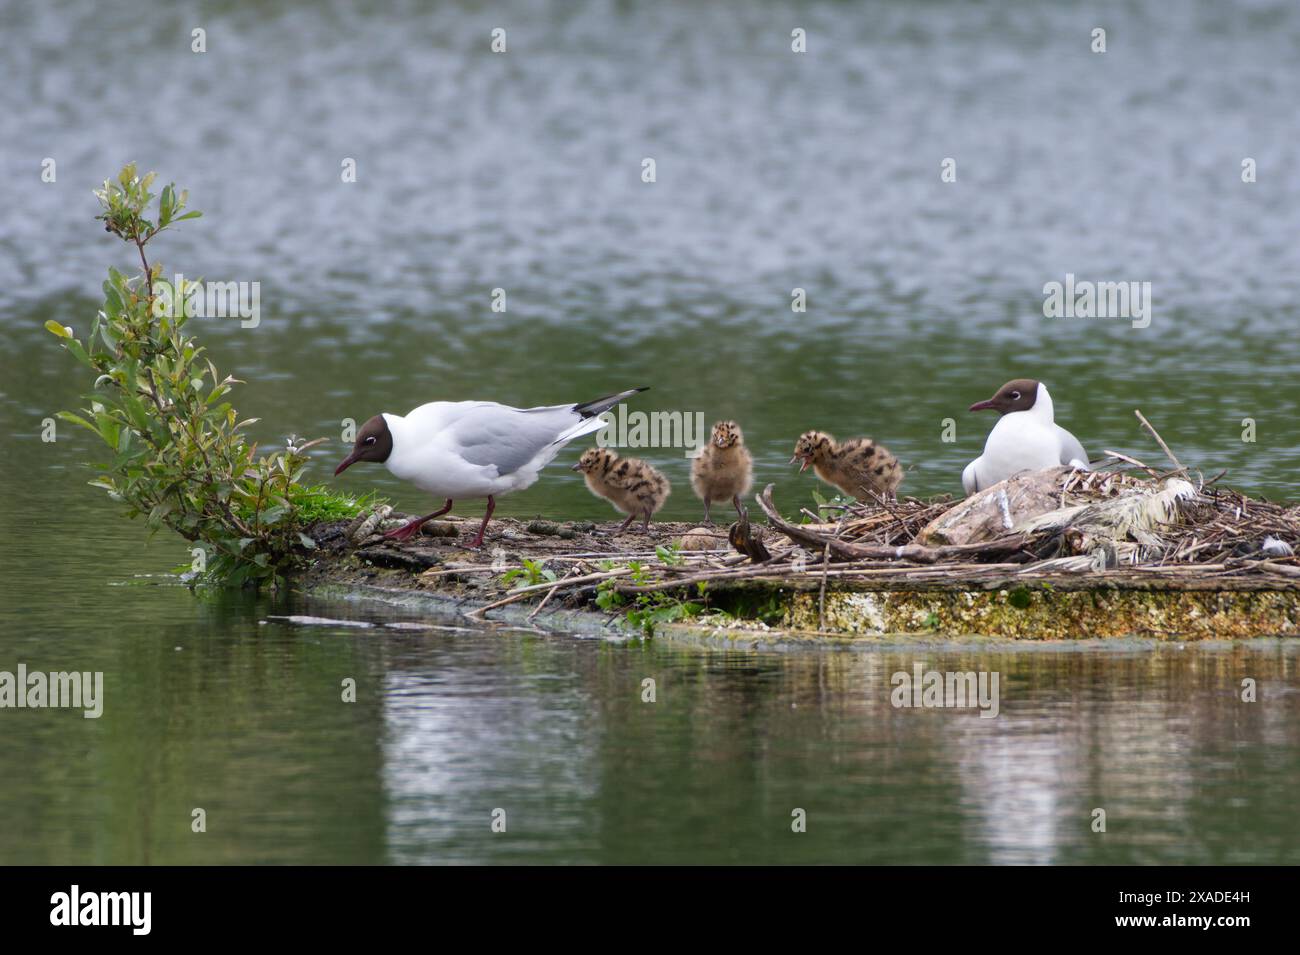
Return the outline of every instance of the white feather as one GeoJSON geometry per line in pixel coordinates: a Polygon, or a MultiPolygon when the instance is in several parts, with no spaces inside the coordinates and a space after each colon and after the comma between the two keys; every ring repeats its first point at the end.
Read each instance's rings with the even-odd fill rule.
{"type": "Polygon", "coordinates": [[[394,445],[385,466],[394,475],[439,498],[479,498],[521,490],[535,483],[541,471],[570,440],[599,430],[605,424],[599,416],[584,417],[570,405],[519,409],[493,402],[467,401],[459,402],[435,402],[419,406],[405,416],[384,414],[394,445]]]}

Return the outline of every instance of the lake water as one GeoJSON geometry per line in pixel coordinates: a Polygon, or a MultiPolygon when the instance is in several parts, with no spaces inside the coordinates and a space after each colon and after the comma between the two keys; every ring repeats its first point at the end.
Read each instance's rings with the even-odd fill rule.
{"type": "MultiPolygon", "coordinates": [[[[1300,862],[1300,829],[1291,806],[1300,775],[1297,644],[1042,647],[885,645],[851,650],[732,651],[521,632],[386,626],[421,622],[354,605],[230,594],[195,598],[170,575],[189,556],[179,540],[127,521],[85,482],[99,449],[67,427],[43,444],[41,419],[77,404],[88,384],[41,326],[50,317],[85,333],[107,265],[131,267],[127,248],[97,229],[92,188],[130,159],[187,188],[204,217],[157,241],[166,274],[261,283],[261,324],[211,319],[199,329],[219,367],[245,380],[236,403],[267,446],[291,434],[338,438],[343,421],[439,398],[486,397],[521,405],[579,400],[637,384],[653,387],[629,407],[736,418],[784,509],[809,503],[814,484],[785,463],[802,429],[875,435],[909,467],[905,494],[955,493],[992,420],[963,410],[1013,376],[1037,376],[1051,386],[1059,416],[1097,457],[1107,447],[1159,461],[1132,412],[1141,407],[1184,461],[1253,493],[1293,499],[1300,456],[1300,273],[1294,237],[1300,233],[1300,10],[1287,3],[1144,5],[658,3],[287,5],[236,2],[211,11],[60,2],[0,8],[0,318],[3,322],[0,605],[0,668],[104,670],[107,689],[101,720],[65,711],[0,711],[0,862],[1300,862]],[[892,708],[889,676],[913,665],[1002,673],[1001,716],[892,708]],[[1152,322],[1043,317],[1043,285],[1071,273],[1083,280],[1151,282],[1152,322]],[[293,613],[373,623],[368,628],[290,623],[293,613]],[[489,52],[492,28],[507,29],[508,53],[489,52]],[[1093,27],[1107,28],[1107,53],[1089,52],[1093,27]],[[1242,679],[1257,680],[1259,703],[1240,702],[1242,679]],[[808,53],[789,52],[793,28],[807,30],[808,53]],[[207,833],[189,832],[193,808],[207,810],[207,833]],[[207,53],[189,51],[194,27],[207,30],[207,53]],[[357,680],[357,703],[339,702],[343,679],[357,680]],[[793,809],[807,810],[808,832],[790,833],[793,809]],[[645,678],[657,680],[658,703],[639,701],[645,678]],[[57,182],[40,182],[43,158],[57,160],[57,182]],[[343,159],[357,160],[357,183],[340,182],[343,159]],[[1107,809],[1107,833],[1091,832],[1093,809],[1107,809]],[[793,288],[807,290],[807,312],[791,312],[793,288]],[[644,158],[656,159],[657,182],[640,181],[644,158]],[[1242,183],[1242,159],[1256,160],[1257,182],[1242,183]],[[507,833],[489,830],[495,808],[506,810],[507,833]],[[956,159],[957,182],[939,180],[946,157],[956,159]]],[[[499,507],[499,513],[601,519],[611,516],[562,466],[499,507]]],[[[378,468],[353,468],[338,484],[420,512],[429,503],[378,468]]],[[[646,449],[678,487],[663,516],[696,516],[682,448],[646,449]]],[[[343,449],[336,439],[312,473],[325,482],[343,449]]]]}

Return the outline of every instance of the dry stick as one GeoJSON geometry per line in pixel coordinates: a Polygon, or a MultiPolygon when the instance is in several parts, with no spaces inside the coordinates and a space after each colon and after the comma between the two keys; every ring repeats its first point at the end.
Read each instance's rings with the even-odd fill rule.
{"type": "Polygon", "coordinates": [[[1227,469],[1222,470],[1216,475],[1207,481],[1203,481],[1201,488],[1201,492],[1215,484],[1227,474],[1227,469]]]}
{"type": "Polygon", "coordinates": [[[558,583],[552,582],[525,587],[500,600],[468,612],[466,616],[482,616],[488,611],[524,599],[533,593],[553,587],[561,587],[567,589],[583,584],[587,584],[626,575],[633,572],[629,567],[610,571],[576,577],[558,583]]]}
{"type": "Polygon", "coordinates": [[[1165,442],[1151,424],[1143,415],[1140,410],[1135,409],[1135,414],[1142,424],[1152,435],[1156,441],[1178,470],[1186,470],[1165,442]]]}
{"type": "Polygon", "coordinates": [[[421,573],[420,577],[437,577],[460,574],[466,574],[486,572],[498,572],[491,565],[485,566],[470,566],[450,569],[428,570],[421,573]]]}
{"type": "Polygon", "coordinates": [[[1134,458],[1110,449],[1104,449],[1103,454],[1111,456],[1146,470],[1153,478],[1157,473],[1155,469],[1134,458]]]}
{"type": "Polygon", "coordinates": [[[1287,576],[1300,577],[1300,567],[1278,563],[1270,561],[1255,561],[1251,563],[1256,564],[1256,569],[1276,572],[1287,576]]]}
{"type": "Polygon", "coordinates": [[[773,528],[795,542],[819,548],[827,545],[836,555],[846,559],[906,560],[918,563],[933,564],[945,558],[985,554],[1013,553],[1021,550],[1029,541],[1029,535],[1017,534],[978,544],[948,545],[934,547],[912,544],[893,546],[881,546],[863,545],[839,540],[812,532],[803,527],[789,523],[779,514],[771,499],[773,487],[770,483],[756,499],[773,528]]]}
{"type": "MultiPolygon", "coordinates": [[[[606,552],[597,552],[570,554],[557,554],[541,555],[547,560],[573,560],[594,558],[611,559],[633,559],[652,558],[656,556],[655,552],[629,552],[610,551],[606,552]]],[[[725,549],[716,552],[727,553],[725,549]]],[[[711,553],[708,551],[702,551],[696,553],[711,553]]]]}
{"type": "Polygon", "coordinates": [[[827,582],[827,575],[829,568],[830,545],[828,541],[823,552],[823,569],[819,597],[818,626],[818,632],[824,632],[824,619],[825,601],[827,582]]]}
{"type": "Polygon", "coordinates": [[[576,567],[571,569],[569,573],[552,587],[538,604],[536,608],[526,618],[527,622],[531,622],[544,607],[557,591],[565,578],[572,576],[577,569],[576,567]]]}
{"type": "Polygon", "coordinates": [[[873,498],[877,505],[887,511],[892,519],[896,521],[904,521],[905,519],[896,512],[886,497],[878,494],[873,490],[863,485],[863,489],[873,498]]]}
{"type": "Polygon", "coordinates": [[[692,586],[701,583],[725,582],[753,577],[771,577],[779,579],[779,575],[774,573],[769,561],[762,564],[729,571],[717,571],[696,576],[656,582],[652,584],[616,587],[618,592],[624,594],[641,594],[692,586]]]}

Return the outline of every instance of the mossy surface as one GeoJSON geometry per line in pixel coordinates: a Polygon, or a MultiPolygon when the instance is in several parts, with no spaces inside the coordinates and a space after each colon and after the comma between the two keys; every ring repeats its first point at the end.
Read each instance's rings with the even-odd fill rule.
{"type": "MultiPolygon", "coordinates": [[[[824,610],[820,615],[822,629],[843,634],[919,634],[976,635],[1029,640],[1064,640],[1101,637],[1140,637],[1187,640],[1300,635],[1300,595],[1293,591],[1089,590],[1061,591],[1024,587],[992,591],[831,591],[826,594],[824,610]]],[[[783,626],[804,630],[819,630],[819,594],[811,592],[791,593],[783,626]]]]}

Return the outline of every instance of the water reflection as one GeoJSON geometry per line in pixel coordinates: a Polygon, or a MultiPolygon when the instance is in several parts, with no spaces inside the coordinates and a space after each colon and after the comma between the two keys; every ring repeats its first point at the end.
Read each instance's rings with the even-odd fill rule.
{"type": "Polygon", "coordinates": [[[390,852],[399,861],[758,862],[989,862],[993,863],[1283,861],[1297,858],[1300,833],[1275,798],[1274,786],[1300,769],[1300,736],[1292,726],[1296,647],[1271,643],[1248,649],[1108,649],[1097,645],[1027,653],[996,651],[754,653],[647,645],[607,646],[584,641],[517,636],[431,650],[422,661],[406,660],[387,686],[385,766],[390,852]],[[982,720],[972,712],[899,710],[889,705],[889,675],[919,662],[941,670],[999,669],[1005,681],[999,718],[982,720]],[[1248,786],[1240,753],[1274,750],[1271,769],[1248,786]],[[1267,706],[1239,701],[1241,675],[1255,674],[1272,699],[1267,706]],[[1224,814],[1249,838],[1249,849],[1224,836],[1224,814]],[[804,809],[809,831],[792,840],[790,813],[804,809]],[[656,678],[658,702],[640,702],[641,680],[656,678]],[[507,835],[490,832],[491,812],[506,810],[507,835]],[[1093,809],[1106,809],[1107,832],[1092,832],[1093,809]]]}

